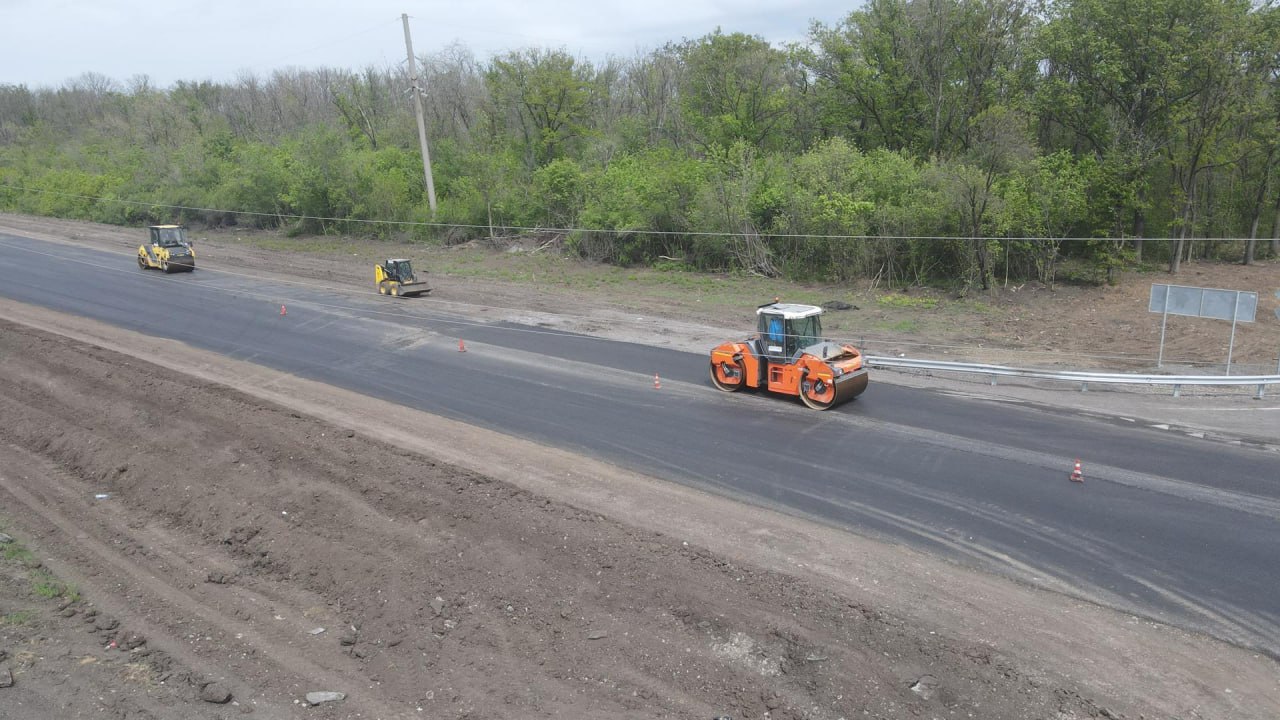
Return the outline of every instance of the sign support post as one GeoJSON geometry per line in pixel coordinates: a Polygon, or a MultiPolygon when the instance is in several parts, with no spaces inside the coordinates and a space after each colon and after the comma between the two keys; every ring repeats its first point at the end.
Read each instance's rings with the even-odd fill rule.
{"type": "Polygon", "coordinates": [[[1240,291],[1236,291],[1236,295],[1233,310],[1231,335],[1229,345],[1229,350],[1226,368],[1226,375],[1230,376],[1237,320],[1239,312],[1240,296],[1240,291]]]}
{"type": "MultiPolygon", "coordinates": [[[[1277,370],[1275,374],[1280,375],[1280,352],[1278,352],[1277,365],[1277,370]]],[[[1280,307],[1275,308],[1275,314],[1278,320],[1280,320],[1280,307]]],[[[1280,300],[1280,290],[1275,291],[1275,296],[1280,300]]]]}
{"type": "Polygon", "coordinates": [[[1166,291],[1164,298],[1162,317],[1161,332],[1158,359],[1157,368],[1162,368],[1163,351],[1165,342],[1168,312],[1169,297],[1170,293],[1166,291]]]}

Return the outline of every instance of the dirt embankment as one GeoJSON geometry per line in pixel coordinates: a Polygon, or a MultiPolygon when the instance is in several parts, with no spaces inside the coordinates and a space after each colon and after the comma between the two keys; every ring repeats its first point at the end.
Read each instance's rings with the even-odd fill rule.
{"type": "Polygon", "coordinates": [[[325,717],[441,717],[848,717],[859,716],[1092,717],[1102,710],[1064,679],[1031,675],[990,648],[959,643],[858,601],[765,568],[733,564],[701,548],[383,444],[360,433],[260,403],[237,392],[6,322],[0,330],[3,363],[0,494],[7,518],[98,611],[91,616],[84,602],[39,602],[13,591],[25,569],[9,564],[6,603],[28,603],[36,612],[0,634],[10,656],[25,652],[3,706],[45,708],[23,718],[87,717],[101,707],[124,717],[175,717],[215,707],[199,698],[208,683],[219,683],[242,707],[280,718],[294,713],[293,701],[316,689],[345,692],[346,700],[323,711],[325,717]],[[69,707],[62,702],[67,678],[80,689],[69,707]],[[92,646],[74,648],[81,628],[88,631],[92,646]],[[105,680],[111,701],[95,696],[105,680]]]}

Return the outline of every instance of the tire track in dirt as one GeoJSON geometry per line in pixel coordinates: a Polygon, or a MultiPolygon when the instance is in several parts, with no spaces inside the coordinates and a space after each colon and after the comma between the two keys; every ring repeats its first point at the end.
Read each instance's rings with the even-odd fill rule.
{"type": "MultiPolygon", "coordinates": [[[[11,477],[0,474],[0,491],[5,492],[5,507],[25,510],[24,525],[28,527],[44,526],[41,553],[45,562],[61,577],[73,583],[94,599],[95,604],[128,628],[151,628],[146,637],[149,645],[157,647],[187,668],[210,679],[229,680],[227,670],[171,641],[180,631],[190,633],[194,626],[177,631],[170,629],[168,639],[155,632],[157,625],[154,616],[160,613],[203,620],[207,628],[217,627],[219,635],[236,631],[236,635],[245,635],[243,624],[221,614],[172,585],[162,585],[156,572],[140,564],[123,561],[107,544],[92,537],[83,530],[89,523],[82,519],[73,519],[26,491],[11,477]],[[79,550],[72,559],[56,550],[55,546],[77,546],[79,550]],[[131,585],[124,602],[114,599],[126,582],[131,585]],[[91,574],[76,569],[87,565],[98,567],[91,574]],[[99,580],[104,574],[111,580],[99,580]]],[[[249,686],[243,675],[230,678],[237,699],[270,713],[283,714],[290,704],[245,698],[242,688],[249,686]]],[[[243,646],[254,649],[266,644],[252,631],[243,646]]],[[[284,663],[268,672],[281,672],[284,663]]],[[[215,631],[203,629],[200,634],[205,635],[215,631]]],[[[240,650],[242,656],[253,654],[240,650]]]]}
{"type": "MultiPolygon", "coordinates": [[[[314,650],[295,649],[287,633],[260,628],[235,616],[245,611],[236,609],[257,603],[245,598],[220,599],[233,608],[229,614],[217,608],[208,594],[198,595],[189,590],[204,580],[189,571],[128,560],[116,547],[147,548],[144,557],[160,556],[157,533],[138,533],[122,530],[130,522],[121,511],[109,512],[117,518],[111,524],[94,517],[97,506],[86,505],[84,487],[72,489],[58,479],[61,473],[43,460],[10,445],[11,467],[28,467],[29,485],[40,489],[34,493],[14,477],[0,472],[0,487],[11,500],[5,507],[23,507],[30,513],[22,522],[34,524],[37,518],[49,527],[41,546],[45,554],[57,557],[64,553],[57,548],[76,549],[76,559],[60,558],[53,563],[58,575],[78,584],[102,608],[131,628],[151,628],[166,624],[169,630],[163,637],[149,631],[148,641],[208,679],[226,680],[229,666],[172,641],[193,634],[216,640],[221,649],[250,667],[236,667],[237,676],[229,680],[239,688],[253,687],[255,676],[293,677],[284,684],[297,688],[291,697],[295,699],[315,688],[350,688],[355,668],[314,663],[314,650]],[[112,600],[127,585],[127,603],[112,600]],[[97,533],[113,536],[110,541],[98,539],[97,533]],[[91,573],[76,568],[95,567],[91,573]]],[[[415,716],[407,711],[398,711],[358,693],[347,700],[353,709],[386,719],[415,716]]],[[[295,700],[274,700],[256,691],[252,698],[237,693],[237,699],[275,717],[293,712],[295,700]]],[[[301,637],[302,625],[289,623],[301,637]]],[[[176,556],[176,551],[165,549],[164,554],[176,556]]]]}

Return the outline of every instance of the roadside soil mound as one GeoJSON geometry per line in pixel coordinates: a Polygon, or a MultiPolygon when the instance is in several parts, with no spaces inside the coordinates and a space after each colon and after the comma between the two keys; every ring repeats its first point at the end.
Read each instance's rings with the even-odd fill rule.
{"type": "Polygon", "coordinates": [[[0,321],[0,505],[11,533],[24,535],[60,578],[96,605],[22,591],[31,569],[14,559],[4,565],[7,618],[0,639],[15,686],[0,690],[0,716],[33,720],[75,717],[228,717],[251,708],[265,717],[672,717],[795,718],[884,717],[1085,718],[1105,712],[1067,679],[1021,668],[987,647],[968,645],[774,570],[729,563],[704,549],[389,446],[355,432],[253,400],[243,394],[66,339],[0,321]],[[303,698],[311,691],[341,691],[346,699],[305,712],[303,698]]]}

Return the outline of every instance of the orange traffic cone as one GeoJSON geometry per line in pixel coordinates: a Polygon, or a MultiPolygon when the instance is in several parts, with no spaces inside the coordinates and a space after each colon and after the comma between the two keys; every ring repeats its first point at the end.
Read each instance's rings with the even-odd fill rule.
{"type": "Polygon", "coordinates": [[[280,315],[283,316],[287,315],[287,312],[285,306],[282,303],[280,311],[280,315]]]}
{"type": "Polygon", "coordinates": [[[654,379],[654,388],[657,389],[661,389],[660,379],[659,378],[658,374],[655,374],[654,379]]]}
{"type": "Polygon", "coordinates": [[[1084,478],[1081,466],[1080,459],[1075,459],[1074,467],[1069,477],[1072,482],[1084,483],[1084,478]]]}
{"type": "Polygon", "coordinates": [[[459,339],[458,347],[458,351],[461,352],[466,352],[466,350],[464,342],[462,339],[459,339]]]}

